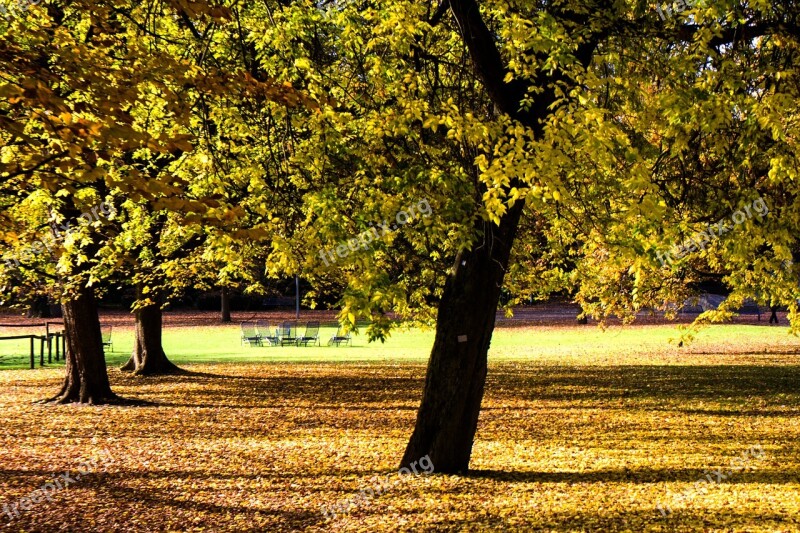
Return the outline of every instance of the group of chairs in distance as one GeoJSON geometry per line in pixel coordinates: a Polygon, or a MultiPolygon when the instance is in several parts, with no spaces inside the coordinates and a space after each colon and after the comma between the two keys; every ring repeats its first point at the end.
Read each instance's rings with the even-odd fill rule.
{"type": "MultiPolygon", "coordinates": [[[[257,321],[241,323],[241,342],[250,346],[264,346],[265,341],[268,346],[283,346],[292,345],[296,346],[321,345],[319,334],[320,323],[316,321],[307,322],[303,334],[299,335],[299,329],[295,323],[285,322],[273,331],[266,322],[257,321]]],[[[338,347],[342,344],[351,344],[351,337],[350,332],[345,333],[341,325],[328,341],[328,346],[334,345],[338,347]]]]}

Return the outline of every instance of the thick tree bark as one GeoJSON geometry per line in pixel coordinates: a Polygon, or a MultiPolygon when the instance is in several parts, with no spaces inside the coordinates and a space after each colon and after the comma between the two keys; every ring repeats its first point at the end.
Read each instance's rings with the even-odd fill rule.
{"type": "Polygon", "coordinates": [[[400,466],[405,467],[427,455],[437,472],[454,473],[466,471],[468,467],[482,399],[487,369],[487,355],[495,322],[500,293],[524,202],[518,202],[503,217],[499,226],[489,223],[482,223],[484,240],[472,250],[460,254],[446,283],[438,312],[436,336],[429,363],[422,403],[418,412],[416,426],[400,466]]]}
{"type": "Polygon", "coordinates": [[[120,369],[124,371],[132,371],[136,374],[149,376],[179,373],[181,369],[169,361],[163,349],[162,340],[162,311],[158,302],[136,309],[135,316],[136,321],[135,330],[134,348],[130,360],[120,369]]]}
{"type": "Polygon", "coordinates": [[[221,323],[231,323],[230,296],[229,292],[227,288],[223,287],[220,292],[221,300],[221,323]]]}
{"type": "Polygon", "coordinates": [[[66,345],[66,377],[61,391],[51,401],[62,403],[84,403],[93,404],[116,403],[121,400],[112,392],[109,381],[102,343],[102,339],[96,299],[91,288],[83,288],[74,299],[62,304],[66,345]]]}

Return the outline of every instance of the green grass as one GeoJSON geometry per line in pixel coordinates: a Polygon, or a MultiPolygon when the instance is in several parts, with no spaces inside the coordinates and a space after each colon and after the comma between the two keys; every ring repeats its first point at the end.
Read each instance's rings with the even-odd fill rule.
{"type": "MultiPolygon", "coordinates": [[[[681,333],[672,325],[615,326],[604,330],[594,326],[571,325],[496,329],[490,351],[490,361],[496,362],[534,359],[547,364],[603,364],[616,361],[624,354],[659,354],[665,364],[682,364],[685,354],[700,354],[719,355],[728,353],[795,352],[800,348],[800,341],[788,334],[786,328],[748,325],[716,325],[703,330],[695,341],[680,349],[675,342],[681,333]]],[[[327,339],[336,332],[331,328],[321,329],[322,347],[256,347],[242,346],[239,341],[240,330],[238,325],[221,325],[206,327],[178,327],[164,329],[163,344],[168,355],[175,364],[265,362],[349,362],[424,361],[428,359],[434,336],[433,331],[398,330],[384,343],[368,343],[365,335],[355,335],[352,346],[327,347],[327,339]]],[[[0,341],[0,370],[28,368],[29,363],[29,341],[0,341]]],[[[126,361],[133,347],[133,328],[114,328],[113,352],[107,355],[108,366],[119,366],[126,361]]],[[[4,330],[3,335],[30,334],[31,330],[4,330]]],[[[38,342],[36,356],[38,369],[38,342]]]]}

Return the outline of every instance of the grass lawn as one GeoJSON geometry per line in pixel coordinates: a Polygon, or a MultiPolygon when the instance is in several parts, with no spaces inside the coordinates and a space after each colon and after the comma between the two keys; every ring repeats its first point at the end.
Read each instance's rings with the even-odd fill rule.
{"type": "MultiPolygon", "coordinates": [[[[493,339],[486,393],[469,476],[395,475],[396,467],[415,420],[432,333],[415,331],[397,333],[386,344],[368,345],[362,337],[343,348],[240,348],[237,327],[176,328],[165,331],[165,345],[171,358],[193,374],[155,379],[136,378],[111,369],[112,388],[123,396],[153,402],[147,407],[42,406],[30,403],[56,392],[64,368],[0,371],[0,505],[13,504],[63,473],[76,481],[11,519],[0,513],[0,529],[12,531],[365,531],[388,530],[421,531],[800,531],[800,343],[781,328],[735,325],[708,328],[694,344],[680,348],[666,342],[677,333],[670,325],[601,329],[587,326],[500,329],[493,339]],[[376,485],[375,475],[394,483],[385,492],[332,519],[320,511],[376,485]]],[[[111,366],[121,364],[132,346],[131,330],[116,329],[111,366]]]]}

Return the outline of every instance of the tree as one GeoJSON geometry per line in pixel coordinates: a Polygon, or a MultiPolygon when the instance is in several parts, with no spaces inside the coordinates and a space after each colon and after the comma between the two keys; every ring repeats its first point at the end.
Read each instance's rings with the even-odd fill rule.
{"type": "MultiPolygon", "coordinates": [[[[607,2],[574,3],[521,12],[514,9],[481,9],[475,0],[450,0],[449,5],[482,83],[498,108],[530,131],[534,140],[547,136],[546,128],[559,119],[569,122],[584,100],[600,102],[600,95],[591,92],[595,79],[589,74],[597,51],[621,41],[629,50],[647,43],[631,37],[627,13],[607,2]],[[521,45],[535,44],[534,40],[518,43],[500,41],[502,46],[517,45],[503,57],[496,35],[483,20],[490,13],[503,29],[525,22],[540,31],[552,23],[562,41],[547,48],[521,45]],[[521,55],[533,69],[511,67],[521,55]],[[586,91],[586,96],[578,96],[577,91],[586,91]],[[568,54],[557,57],[555,51],[568,54]]],[[[441,304],[437,332],[416,427],[402,461],[405,466],[417,457],[428,455],[440,471],[458,471],[467,469],[478,416],[486,370],[486,357],[497,300],[495,288],[502,284],[523,201],[512,199],[496,226],[484,232],[491,236],[487,241],[497,255],[477,250],[461,256],[447,283],[441,304]],[[488,295],[481,300],[475,285],[489,284],[488,295]],[[465,313],[466,301],[479,304],[465,313]]],[[[745,23],[729,22],[722,11],[701,17],[698,25],[678,23],[666,36],[690,42],[689,57],[712,60],[718,55],[728,55],[731,61],[746,57],[766,44],[758,36],[774,36],[778,41],[789,38],[790,28],[797,28],[796,14],[786,4],[775,13],[760,13],[757,7],[745,8],[750,16],[745,23]],[[723,48],[730,45],[730,51],[726,54],[723,48]]],[[[715,116],[681,117],[682,126],[696,123],[698,129],[709,130],[715,116]]],[[[688,61],[677,54],[669,58],[673,64],[694,74],[700,66],[693,60],[688,61]]],[[[526,187],[519,169],[507,169],[513,176],[506,191],[510,197],[511,187],[526,187]]],[[[647,145],[637,147],[641,159],[647,158],[647,145]]],[[[719,170],[698,158],[699,168],[719,170]]],[[[658,29],[641,32],[647,37],[661,33],[658,29]]],[[[796,45],[789,56],[797,63],[796,45]]],[[[633,139],[644,130],[628,133],[633,139]]],[[[759,88],[753,87],[752,97],[759,88]]],[[[592,153],[596,158],[602,151],[592,153]]]]}
{"type": "Polygon", "coordinates": [[[103,351],[101,331],[97,315],[97,305],[93,290],[84,287],[78,294],[62,304],[66,351],[65,355],[66,365],[66,375],[63,387],[53,400],[62,403],[76,402],[94,404],[114,403],[121,400],[111,390],[103,351]]]}
{"type": "MultiPolygon", "coordinates": [[[[126,255],[138,259],[130,264],[132,282],[136,287],[134,346],[130,360],[120,370],[131,371],[138,375],[160,375],[178,372],[180,369],[168,359],[162,345],[162,306],[166,303],[169,281],[165,272],[169,272],[167,259],[164,255],[155,251],[164,245],[162,237],[165,231],[165,215],[155,216],[144,216],[141,224],[135,228],[145,228],[144,232],[138,235],[144,239],[137,246],[129,248],[126,255]]],[[[127,238],[129,244],[136,241],[130,231],[122,234],[127,238]]],[[[147,203],[143,207],[147,210],[147,203]]]]}
{"type": "MultiPolygon", "coordinates": [[[[480,19],[446,23],[447,3],[433,13],[414,3],[387,3],[365,10],[344,5],[320,11],[291,6],[272,15],[277,30],[264,32],[260,45],[266,70],[280,77],[277,64],[298,66],[284,75],[301,82],[313,96],[329,88],[333,101],[322,105],[320,116],[310,116],[295,129],[293,159],[297,180],[310,184],[303,198],[309,217],[289,238],[306,243],[315,254],[285,252],[274,256],[273,269],[303,261],[303,273],[313,281],[332,267],[347,277],[349,285],[343,300],[342,320],[354,326],[357,316],[372,318],[371,338],[383,338],[390,326],[387,310],[425,322],[438,301],[437,331],[416,430],[403,459],[405,465],[429,453],[440,472],[460,471],[468,465],[486,374],[486,359],[500,294],[527,193],[524,149],[545,130],[542,122],[558,93],[551,87],[563,73],[546,76],[544,94],[531,110],[519,109],[529,84],[522,82],[505,83],[506,70],[502,65],[493,35],[480,19]],[[477,39],[468,49],[491,54],[476,76],[463,49],[453,45],[464,22],[475,25],[464,31],[477,39]],[[407,216],[411,205],[422,207],[420,216],[407,216]]],[[[558,189],[538,186],[540,203],[558,200],[558,189]]],[[[568,74],[582,66],[576,59],[563,68],[568,74]]]]}
{"type": "MultiPolygon", "coordinates": [[[[107,385],[108,380],[99,333],[96,298],[105,283],[125,274],[132,258],[126,253],[137,232],[148,233],[164,215],[170,220],[158,246],[168,248],[162,256],[174,265],[181,256],[198,248],[200,239],[180,228],[188,221],[196,226],[226,228],[237,216],[237,207],[213,199],[215,183],[206,181],[183,192],[193,182],[182,179],[176,169],[192,150],[191,110],[184,102],[217,94],[246,96],[256,92],[259,99],[281,98],[288,90],[185,60],[186,49],[174,46],[167,37],[147,30],[152,26],[176,33],[189,32],[186,21],[196,20],[213,25],[226,21],[226,9],[192,4],[191,14],[178,4],[153,13],[147,7],[85,2],[57,3],[31,7],[24,16],[4,21],[0,50],[7,62],[6,74],[0,89],[2,97],[2,156],[0,166],[7,261],[2,274],[9,284],[33,286],[45,280],[62,302],[67,336],[67,377],[58,401],[102,403],[116,400],[107,385]],[[51,233],[57,234],[52,246],[36,244],[51,233]],[[131,227],[134,217],[147,222],[141,228],[131,227]],[[152,24],[138,25],[140,19],[152,24]]],[[[156,298],[140,302],[137,370],[145,372],[172,370],[160,347],[160,306],[167,291],[159,285],[158,273],[169,279],[169,270],[157,270],[155,279],[147,272],[140,272],[140,292],[156,298]]]]}
{"type": "Polygon", "coordinates": [[[429,320],[438,301],[438,331],[428,380],[439,383],[441,403],[420,417],[428,422],[432,434],[417,433],[418,451],[428,447],[445,418],[449,427],[433,452],[442,471],[459,470],[469,457],[486,370],[485,361],[502,283],[524,201],[512,202],[508,210],[500,193],[510,182],[482,171],[476,159],[492,160],[496,151],[507,152],[514,141],[526,142],[524,130],[507,142],[505,130],[513,126],[507,115],[497,112],[470,68],[463,50],[454,46],[454,26],[441,24],[445,12],[426,12],[427,6],[413,3],[383,3],[374,8],[352,5],[316,7],[289,5],[270,13],[270,22],[255,43],[261,68],[272,78],[301,87],[320,103],[319,113],[298,110],[288,115],[287,175],[302,200],[306,216],[297,227],[275,237],[267,268],[276,276],[302,271],[305,278],[318,285],[335,272],[349,281],[342,303],[341,319],[352,327],[360,316],[371,319],[370,337],[382,339],[391,328],[388,311],[423,322],[429,320]],[[461,439],[468,445],[451,454],[455,441],[461,439]]]}
{"type": "Polygon", "coordinates": [[[230,295],[229,291],[226,287],[220,288],[220,298],[221,306],[220,321],[223,323],[231,323],[231,318],[230,295]]]}
{"type": "MultiPolygon", "coordinates": [[[[701,217],[713,217],[731,196],[719,195],[704,204],[685,197],[669,198],[686,177],[690,160],[709,186],[720,186],[731,169],[701,156],[703,144],[688,144],[685,131],[714,131],[709,141],[735,146],[701,106],[713,100],[691,85],[713,79],[733,88],[737,79],[732,67],[755,51],[790,41],[796,22],[789,2],[770,11],[746,4],[740,17],[730,17],[725,6],[688,10],[666,24],[643,3],[567,2],[526,6],[451,0],[434,7],[408,2],[359,4],[285,5],[270,12],[270,22],[255,44],[262,69],[274,78],[301,86],[322,103],[319,114],[290,114],[289,175],[301,195],[307,216],[302,225],[275,239],[269,271],[287,274],[302,270],[313,283],[333,270],[348,281],[340,319],[353,326],[357,317],[372,318],[371,337],[382,338],[390,329],[387,310],[424,322],[438,305],[436,335],[416,426],[401,463],[405,465],[427,454],[443,473],[467,470],[487,372],[487,357],[500,291],[509,272],[516,272],[511,257],[534,265],[541,282],[517,270],[514,285],[537,284],[532,291],[568,290],[595,316],[619,314],[630,320],[644,304],[665,308],[680,298],[687,284],[682,272],[658,269],[655,254],[661,243],[697,224],[696,218],[664,231],[664,218],[692,206],[702,209],[701,217]],[[379,233],[373,229],[423,197],[435,215],[379,233]],[[722,59],[722,76],[702,78],[717,67],[722,59]],[[684,114],[687,101],[697,108],[697,117],[684,114]],[[290,242],[303,242],[306,250],[291,249],[290,242]],[[522,227],[525,241],[515,241],[522,227]]],[[[739,202],[755,194],[752,184],[737,194],[739,202]]],[[[749,253],[739,254],[734,271],[742,272],[749,253]]],[[[783,47],[790,65],[796,60],[793,44],[783,47]]],[[[710,145],[721,155],[724,144],[710,145]]]]}
{"type": "MultiPolygon", "coordinates": [[[[4,272],[20,283],[46,279],[61,300],[65,324],[67,361],[65,383],[55,401],[102,403],[118,400],[110,389],[103,354],[90,258],[101,251],[97,243],[104,230],[104,220],[97,216],[98,206],[104,203],[108,189],[101,177],[109,171],[112,156],[133,134],[127,126],[130,122],[126,109],[136,98],[135,90],[121,90],[115,85],[118,78],[107,76],[99,58],[110,61],[120,45],[116,29],[108,26],[98,27],[91,24],[91,15],[98,13],[88,8],[81,16],[79,3],[72,10],[53,4],[33,7],[23,16],[1,22],[5,26],[0,43],[6,66],[6,75],[3,81],[2,162],[0,169],[5,197],[4,218],[12,223],[4,239],[11,247],[4,272]],[[87,21],[88,34],[78,26],[87,21]],[[59,263],[50,263],[53,256],[59,263]]],[[[137,74],[123,64],[117,72],[136,84],[137,74]]]]}

